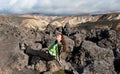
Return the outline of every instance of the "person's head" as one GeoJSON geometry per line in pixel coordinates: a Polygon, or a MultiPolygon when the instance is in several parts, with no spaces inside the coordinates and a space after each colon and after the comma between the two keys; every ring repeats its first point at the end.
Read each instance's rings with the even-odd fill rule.
{"type": "Polygon", "coordinates": [[[56,38],[58,42],[61,42],[63,46],[63,50],[65,53],[66,49],[66,45],[64,37],[62,34],[58,34],[56,38]]]}
{"type": "Polygon", "coordinates": [[[61,42],[62,38],[62,35],[60,33],[59,36],[58,34],[56,38],[58,42],[61,42]]]}

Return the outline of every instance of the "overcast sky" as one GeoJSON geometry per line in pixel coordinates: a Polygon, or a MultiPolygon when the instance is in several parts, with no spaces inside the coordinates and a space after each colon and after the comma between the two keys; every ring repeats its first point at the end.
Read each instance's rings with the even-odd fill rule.
{"type": "Polygon", "coordinates": [[[119,12],[120,10],[120,0],[0,0],[0,13],[3,14],[17,14],[32,13],[40,13],[47,14],[64,15],[75,14],[77,15],[85,13],[102,13],[115,12],[119,12]]]}

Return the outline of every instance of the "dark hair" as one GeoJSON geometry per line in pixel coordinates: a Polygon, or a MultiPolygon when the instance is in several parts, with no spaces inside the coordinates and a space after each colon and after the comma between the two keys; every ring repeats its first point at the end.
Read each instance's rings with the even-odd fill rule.
{"type": "Polygon", "coordinates": [[[61,42],[63,46],[63,52],[67,51],[66,50],[66,43],[63,35],[61,34],[62,39],[61,42]]]}

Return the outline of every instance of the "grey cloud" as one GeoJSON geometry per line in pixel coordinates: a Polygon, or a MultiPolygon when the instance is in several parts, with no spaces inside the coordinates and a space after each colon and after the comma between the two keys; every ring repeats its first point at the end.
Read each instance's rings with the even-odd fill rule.
{"type": "Polygon", "coordinates": [[[0,12],[4,13],[4,9],[5,10],[10,13],[19,13],[17,14],[21,13],[19,14],[24,13],[38,13],[53,14],[61,14],[59,15],[68,14],[75,14],[90,13],[98,13],[105,12],[116,11],[120,11],[120,3],[119,5],[120,1],[120,0],[99,0],[101,1],[97,0],[4,0],[0,1],[0,12]]]}

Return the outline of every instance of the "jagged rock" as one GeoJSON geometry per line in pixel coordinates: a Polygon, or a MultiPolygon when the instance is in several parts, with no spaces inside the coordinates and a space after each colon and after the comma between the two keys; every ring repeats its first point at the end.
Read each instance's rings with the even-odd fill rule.
{"type": "Polygon", "coordinates": [[[48,71],[46,72],[43,73],[45,74],[54,74],[52,72],[48,71]]]}
{"type": "Polygon", "coordinates": [[[48,67],[49,71],[53,73],[59,71],[61,68],[60,64],[55,60],[51,61],[48,62],[48,67]]]}
{"type": "Polygon", "coordinates": [[[64,35],[65,40],[66,44],[66,52],[70,52],[73,51],[73,46],[75,45],[73,40],[68,37],[64,35]]]}
{"type": "Polygon", "coordinates": [[[55,42],[55,37],[54,37],[51,35],[45,35],[43,39],[42,40],[42,41],[41,45],[42,43],[42,48],[47,48],[55,42]]]}
{"type": "Polygon", "coordinates": [[[66,52],[61,52],[60,57],[61,59],[65,60],[69,54],[66,52]]]}
{"type": "MultiPolygon", "coordinates": [[[[40,73],[34,70],[24,68],[23,70],[17,71],[19,70],[15,70],[11,73],[14,74],[40,74],[40,73]]],[[[10,74],[10,73],[9,72],[9,74],[10,74]]]]}
{"type": "Polygon", "coordinates": [[[103,48],[108,48],[113,49],[115,46],[115,44],[114,44],[110,41],[106,39],[103,39],[97,43],[97,45],[103,48]]]}
{"type": "Polygon", "coordinates": [[[69,36],[72,31],[69,25],[70,24],[67,24],[63,27],[62,34],[69,36]]]}
{"type": "Polygon", "coordinates": [[[98,47],[95,43],[88,41],[84,41],[82,45],[82,48],[86,50],[90,53],[91,56],[94,61],[93,62],[94,65],[93,66],[94,72],[92,73],[99,73],[97,74],[101,73],[104,73],[109,72],[107,73],[111,72],[110,73],[114,72],[114,64],[113,66],[114,56],[112,50],[98,47]]]}
{"type": "MultiPolygon", "coordinates": [[[[1,70],[2,70],[4,71],[0,71],[4,74],[6,73],[7,74],[9,73],[9,74],[11,73],[5,71],[11,71],[15,69],[20,70],[24,68],[28,63],[28,56],[23,53],[23,51],[20,51],[19,46],[19,40],[14,37],[9,35],[10,36],[6,35],[8,37],[3,41],[2,39],[0,42],[0,48],[1,46],[0,51],[1,51],[0,54],[0,59],[3,61],[0,61],[1,65],[0,66],[1,70]]],[[[5,33],[1,34],[1,35],[5,35],[3,34],[5,33]]]]}
{"type": "Polygon", "coordinates": [[[7,68],[0,68],[0,74],[14,74],[11,72],[13,72],[10,68],[6,67],[7,68]]]}
{"type": "Polygon", "coordinates": [[[43,72],[47,70],[46,63],[43,61],[39,61],[35,66],[35,70],[37,70],[39,72],[43,72]]]}
{"type": "Polygon", "coordinates": [[[21,70],[26,66],[28,65],[28,56],[26,55],[22,52],[12,52],[10,57],[12,62],[11,67],[13,69],[21,70]],[[13,60],[15,61],[12,61],[13,60]]]}
{"type": "MultiPolygon", "coordinates": [[[[101,48],[94,43],[89,41],[84,41],[82,44],[82,48],[88,50],[86,51],[91,52],[89,53],[97,59],[99,57],[96,57],[97,55],[104,56],[106,55],[110,57],[114,57],[112,51],[113,50],[102,48],[101,48]],[[99,52],[98,53],[98,51],[99,51],[99,52]],[[101,55],[102,54],[104,55],[101,55]]],[[[99,58],[100,60],[100,57],[99,58]]],[[[101,56],[101,58],[102,58],[102,57],[101,56]]],[[[104,57],[103,56],[103,58],[104,58],[104,57]]]]}
{"type": "Polygon", "coordinates": [[[75,46],[78,47],[79,47],[83,40],[85,40],[86,37],[85,34],[82,34],[78,33],[76,34],[72,37],[76,37],[74,38],[75,46]]]}

